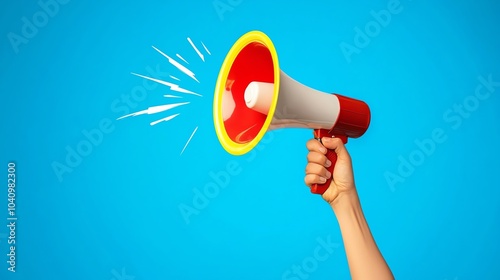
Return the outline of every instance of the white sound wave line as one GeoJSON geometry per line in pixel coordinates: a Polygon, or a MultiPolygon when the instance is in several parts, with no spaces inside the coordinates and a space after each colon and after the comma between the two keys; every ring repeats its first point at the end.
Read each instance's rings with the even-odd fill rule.
{"type": "Polygon", "coordinates": [[[174,76],[170,75],[169,76],[169,77],[175,80],[180,81],[180,79],[174,76]]]}
{"type": "Polygon", "coordinates": [[[189,102],[185,102],[183,103],[179,103],[162,105],[158,106],[149,107],[148,109],[132,113],[118,118],[117,120],[133,116],[136,116],[146,114],[154,114],[172,109],[176,107],[184,105],[189,104],[189,102]]]}
{"type": "Polygon", "coordinates": [[[203,46],[206,52],[210,55],[211,55],[210,51],[208,49],[204,44],[202,41],[201,43],[203,46]]]}
{"type": "Polygon", "coordinates": [[[138,74],[134,73],[130,73],[133,75],[146,79],[165,85],[170,87],[170,90],[188,94],[191,94],[202,97],[202,95],[180,87],[178,85],[161,80],[153,78],[138,74]]]}
{"type": "Polygon", "coordinates": [[[161,120],[154,121],[150,123],[151,126],[155,125],[161,122],[165,122],[171,120],[179,115],[180,115],[180,113],[178,114],[172,115],[165,118],[159,119],[161,120]]]}
{"type": "Polygon", "coordinates": [[[178,54],[175,55],[186,63],[189,64],[183,57],[178,54]]]}
{"type": "Polygon", "coordinates": [[[188,76],[190,77],[199,83],[199,82],[196,78],[194,73],[184,66],[179,63],[175,60],[170,57],[158,49],[154,46],[152,46],[154,49],[168,59],[170,63],[188,76]]]}
{"type": "Polygon", "coordinates": [[[190,38],[188,37],[187,39],[196,52],[202,60],[204,63],[205,61],[204,57],[203,55],[194,44],[190,38]]]}
{"type": "Polygon", "coordinates": [[[164,97],[169,98],[183,98],[181,96],[169,95],[164,95],[164,97]]]}
{"type": "Polygon", "coordinates": [[[181,155],[182,155],[184,151],[190,142],[196,132],[198,128],[198,126],[197,126],[192,133],[185,145],[180,154],[181,155]]]}

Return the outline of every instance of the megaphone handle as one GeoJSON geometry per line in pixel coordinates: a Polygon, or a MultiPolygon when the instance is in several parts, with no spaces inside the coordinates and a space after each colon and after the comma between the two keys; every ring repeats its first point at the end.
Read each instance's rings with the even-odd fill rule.
{"type": "MultiPolygon", "coordinates": [[[[315,194],[323,194],[329,187],[331,183],[333,177],[333,172],[337,159],[337,155],[334,150],[328,149],[326,155],[327,159],[331,161],[331,166],[326,169],[332,174],[332,176],[327,179],[325,183],[321,184],[313,184],[311,187],[311,192],[315,194]]],[[[329,130],[323,129],[314,129],[314,138],[321,142],[322,137],[334,137],[329,130]]],[[[340,138],[344,143],[347,143],[347,136],[343,135],[334,136],[340,138]]]]}

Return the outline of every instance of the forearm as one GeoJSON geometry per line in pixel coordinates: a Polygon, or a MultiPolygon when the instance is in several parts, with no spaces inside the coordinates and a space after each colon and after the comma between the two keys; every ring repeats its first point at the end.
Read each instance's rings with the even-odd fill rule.
{"type": "Polygon", "coordinates": [[[357,193],[354,191],[341,197],[339,196],[332,206],[339,223],[350,270],[351,274],[353,280],[363,280],[367,279],[374,280],[387,280],[394,279],[393,275],[378,248],[371,233],[363,213],[357,193]]]}

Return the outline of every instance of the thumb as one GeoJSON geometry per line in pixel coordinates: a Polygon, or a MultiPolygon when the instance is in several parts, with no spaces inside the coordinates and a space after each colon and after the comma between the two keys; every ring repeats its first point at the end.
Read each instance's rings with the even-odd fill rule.
{"type": "Polygon", "coordinates": [[[346,148],[343,142],[340,138],[338,138],[322,137],[322,142],[325,147],[329,149],[334,150],[337,155],[338,159],[347,160],[351,159],[346,148]]]}

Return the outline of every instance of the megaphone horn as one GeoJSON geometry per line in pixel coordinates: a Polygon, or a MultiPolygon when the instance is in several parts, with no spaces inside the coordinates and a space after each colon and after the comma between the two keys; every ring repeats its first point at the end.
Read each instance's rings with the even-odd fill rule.
{"type": "MultiPolygon", "coordinates": [[[[356,138],[362,136],[368,128],[370,121],[370,111],[368,106],[365,102],[337,94],[329,94],[308,87],[294,80],[280,70],[277,53],[273,44],[269,37],[260,31],[251,31],[239,38],[229,51],[223,63],[217,80],[214,97],[213,114],[215,128],[218,139],[225,150],[234,155],[242,155],[253,149],[268,130],[280,128],[307,128],[314,129],[314,137],[319,140],[323,137],[340,137],[346,144],[348,138],[356,138]]],[[[328,188],[331,182],[331,177],[323,184],[316,184],[311,187],[311,192],[322,195],[328,188]]],[[[337,157],[334,151],[328,150],[327,157],[332,163],[328,170],[332,173],[337,157]]]]}

